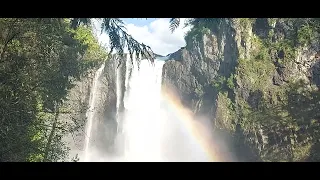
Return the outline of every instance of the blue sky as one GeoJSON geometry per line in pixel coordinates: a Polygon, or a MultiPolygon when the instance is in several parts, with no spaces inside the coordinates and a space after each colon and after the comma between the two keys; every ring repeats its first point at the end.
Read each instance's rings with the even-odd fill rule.
{"type": "MultiPolygon", "coordinates": [[[[127,32],[133,36],[138,41],[147,45],[151,47],[154,52],[161,55],[166,55],[174,52],[185,46],[184,36],[186,32],[187,32],[189,28],[184,28],[181,26],[172,34],[169,28],[169,20],[171,19],[165,18],[147,18],[149,19],[141,18],[122,18],[126,25],[127,32]]],[[[108,43],[108,39],[106,35],[100,35],[99,40],[104,44],[108,43]]],[[[183,24],[184,19],[182,19],[183,24]]]]}
{"type": "Polygon", "coordinates": [[[146,18],[148,19],[142,18],[121,18],[125,23],[129,24],[133,24],[137,26],[142,26],[150,24],[152,22],[158,18],[146,18]]]}

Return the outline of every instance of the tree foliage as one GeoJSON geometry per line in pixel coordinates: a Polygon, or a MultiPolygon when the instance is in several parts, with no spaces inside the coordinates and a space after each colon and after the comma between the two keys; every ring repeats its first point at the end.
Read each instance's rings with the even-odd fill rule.
{"type": "Polygon", "coordinates": [[[67,154],[67,149],[61,140],[62,137],[65,132],[64,125],[56,121],[57,117],[60,112],[59,108],[63,102],[69,90],[73,85],[73,81],[80,78],[91,68],[98,66],[106,60],[107,54],[105,50],[100,47],[90,28],[79,25],[76,30],[70,28],[70,23],[68,19],[39,19],[5,18],[0,20],[0,109],[1,113],[0,124],[0,161],[56,161],[66,158],[67,154]]]}
{"type": "MultiPolygon", "coordinates": [[[[96,19],[101,22],[101,30],[102,34],[103,32],[107,34],[109,38],[110,42],[111,53],[112,52],[116,51],[115,52],[121,55],[125,54],[124,53],[124,49],[127,48],[129,52],[131,59],[132,59],[134,54],[137,57],[148,57],[149,59],[153,59],[153,53],[151,48],[143,43],[141,43],[134,39],[131,35],[126,32],[126,29],[124,23],[121,19],[117,18],[98,18],[100,19],[96,19]]],[[[81,25],[87,25],[87,26],[92,24],[92,20],[89,18],[74,18],[70,20],[70,24],[72,28],[76,29],[81,25]]]]}
{"type": "MultiPolygon", "coordinates": [[[[209,28],[213,25],[215,26],[220,24],[222,19],[223,18],[188,18],[185,23],[184,26],[193,26],[194,28],[205,27],[209,28]]],[[[171,31],[173,32],[179,27],[181,22],[180,23],[180,18],[171,18],[170,20],[170,24],[169,26],[171,31]]]]}

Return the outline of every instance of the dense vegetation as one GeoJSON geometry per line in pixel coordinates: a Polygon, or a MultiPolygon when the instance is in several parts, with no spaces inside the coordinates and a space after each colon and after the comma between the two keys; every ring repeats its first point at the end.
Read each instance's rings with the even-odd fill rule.
{"type": "Polygon", "coordinates": [[[60,113],[66,113],[61,106],[69,90],[72,86],[74,81],[78,80],[88,72],[88,70],[98,66],[107,59],[107,52],[98,43],[90,28],[81,25],[76,29],[70,28],[70,20],[66,19],[55,21],[50,21],[47,19],[20,19],[16,18],[12,19],[0,19],[0,84],[0,111],[1,116],[0,125],[0,161],[52,161],[65,160],[68,150],[61,140],[64,133],[69,130],[68,124],[59,124],[56,119],[60,113]]]}
{"type": "MultiPolygon", "coordinates": [[[[319,137],[319,107],[320,96],[317,85],[311,79],[307,80],[297,74],[293,71],[299,51],[304,48],[312,48],[308,45],[315,43],[319,30],[319,19],[284,19],[283,22],[291,27],[286,33],[285,38],[276,38],[274,30],[270,30],[267,37],[255,36],[251,40],[255,48],[252,50],[250,59],[240,59],[236,72],[238,76],[237,80],[242,82],[249,90],[252,97],[256,97],[260,100],[251,100],[243,101],[243,98],[239,97],[238,102],[239,109],[244,112],[240,122],[241,126],[248,138],[253,137],[257,130],[263,132],[261,137],[258,137],[259,141],[255,143],[260,158],[264,161],[317,161],[319,155],[316,151],[319,137]],[[277,82],[275,72],[282,78],[281,83],[277,82]],[[250,82],[246,81],[250,79],[250,82]]],[[[273,22],[272,19],[268,22],[271,28],[273,22]]],[[[256,21],[250,21],[243,19],[249,24],[256,21]]],[[[310,61],[316,61],[311,57],[310,61]]]]}

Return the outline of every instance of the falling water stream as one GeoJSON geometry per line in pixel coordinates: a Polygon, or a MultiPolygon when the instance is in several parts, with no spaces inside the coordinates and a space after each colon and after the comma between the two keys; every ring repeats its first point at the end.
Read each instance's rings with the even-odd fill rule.
{"type": "Polygon", "coordinates": [[[105,66],[104,62],[102,65],[97,71],[94,78],[92,88],[90,95],[89,106],[89,110],[88,110],[86,115],[87,117],[86,129],[85,134],[85,153],[84,160],[87,161],[89,160],[88,154],[90,142],[90,139],[92,130],[93,118],[94,118],[95,104],[97,101],[97,91],[99,90],[98,85],[99,78],[100,78],[103,72],[105,66]]]}
{"type": "MultiPolygon", "coordinates": [[[[131,61],[127,59],[125,76],[125,91],[123,100],[124,106],[124,115],[122,119],[117,119],[118,127],[121,126],[121,131],[117,131],[118,135],[122,137],[117,144],[122,144],[118,148],[122,149],[123,153],[120,157],[102,157],[98,156],[99,161],[142,161],[146,162],[155,161],[209,161],[204,147],[199,144],[198,140],[184,124],[184,114],[172,109],[172,105],[163,96],[161,92],[162,70],[165,60],[157,60],[153,63],[147,60],[140,60],[139,68],[136,60],[131,61]]],[[[90,133],[97,130],[92,129],[92,122],[95,121],[93,114],[94,109],[92,109],[97,101],[96,95],[97,91],[97,82],[103,71],[105,65],[102,65],[100,69],[96,72],[94,81],[91,92],[90,105],[90,109],[87,115],[88,120],[86,129],[87,135],[85,143],[84,161],[96,161],[97,158],[91,160],[88,155],[91,151],[89,153],[90,141],[90,133]]],[[[117,94],[117,118],[119,113],[120,98],[119,95],[121,91],[120,87],[120,70],[116,70],[117,94]]]]}
{"type": "Polygon", "coordinates": [[[157,61],[153,64],[147,60],[142,60],[140,64],[140,69],[138,70],[136,61],[134,61],[131,71],[131,76],[126,93],[125,92],[124,104],[126,111],[123,123],[125,140],[125,159],[129,161],[161,161],[161,129],[162,127],[160,117],[161,117],[160,106],[161,84],[162,67],[165,61],[157,61]]]}

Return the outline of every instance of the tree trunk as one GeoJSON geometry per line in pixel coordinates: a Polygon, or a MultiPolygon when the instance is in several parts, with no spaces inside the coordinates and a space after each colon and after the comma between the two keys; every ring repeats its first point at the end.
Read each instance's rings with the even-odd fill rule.
{"type": "Polygon", "coordinates": [[[50,146],[52,142],[52,140],[54,136],[55,131],[57,124],[59,112],[59,108],[58,105],[56,105],[55,110],[55,115],[53,124],[52,129],[49,136],[48,141],[45,148],[44,157],[43,162],[48,162],[48,155],[50,150],[50,146]]]}

